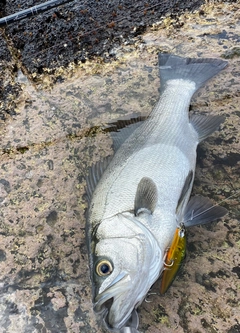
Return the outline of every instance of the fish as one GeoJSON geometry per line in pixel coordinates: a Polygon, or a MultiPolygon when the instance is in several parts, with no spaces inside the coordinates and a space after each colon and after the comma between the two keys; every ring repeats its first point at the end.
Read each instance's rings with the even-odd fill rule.
{"type": "Polygon", "coordinates": [[[225,208],[214,204],[207,198],[195,195],[190,199],[196,167],[196,150],[199,143],[218,129],[225,119],[224,115],[197,115],[189,116],[189,107],[192,96],[201,86],[227,66],[227,62],[221,59],[203,58],[187,58],[161,52],[158,57],[160,80],[160,98],[146,120],[127,123],[127,127],[116,131],[113,136],[114,155],[101,160],[90,168],[87,180],[87,194],[89,202],[86,227],[90,274],[92,283],[93,307],[100,324],[110,332],[137,332],[139,320],[137,310],[152,286],[161,275],[164,269],[166,250],[171,246],[176,230],[182,225],[187,228],[194,225],[203,224],[223,217],[227,212],[225,208]]]}

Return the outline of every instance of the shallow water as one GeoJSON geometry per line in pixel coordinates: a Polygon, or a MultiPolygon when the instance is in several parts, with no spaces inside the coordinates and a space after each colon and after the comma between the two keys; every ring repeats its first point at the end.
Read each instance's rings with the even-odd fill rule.
{"type": "Polygon", "coordinates": [[[107,123],[149,114],[159,95],[159,84],[157,64],[157,51],[168,51],[182,56],[229,57],[229,66],[195,96],[191,104],[191,112],[197,113],[226,114],[226,120],[221,130],[200,145],[194,192],[212,198],[216,203],[220,202],[229,209],[229,215],[221,221],[205,227],[195,227],[188,231],[188,254],[183,268],[166,295],[160,297],[158,281],[153,288],[152,293],[140,308],[140,331],[148,333],[163,332],[238,332],[240,328],[239,318],[240,280],[240,237],[239,172],[240,85],[239,76],[240,59],[235,51],[240,31],[237,5],[217,5],[204,7],[204,15],[195,14],[182,17],[184,24],[181,28],[172,26],[169,18],[151,29],[143,36],[144,44],[134,51],[124,48],[118,50],[120,60],[108,65],[94,64],[76,69],[72,77],[47,89],[36,89],[20,72],[17,78],[24,86],[23,103],[19,105],[18,114],[6,127],[1,135],[0,224],[0,332],[100,332],[92,308],[87,255],[85,240],[85,210],[87,206],[85,191],[85,177],[91,164],[112,152],[110,135],[101,130],[107,123]]]}

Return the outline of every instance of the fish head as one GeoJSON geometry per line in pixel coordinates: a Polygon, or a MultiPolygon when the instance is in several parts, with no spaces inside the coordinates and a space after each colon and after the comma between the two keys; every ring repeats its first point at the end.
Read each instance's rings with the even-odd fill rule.
{"type": "MultiPolygon", "coordinates": [[[[151,233],[132,213],[126,212],[114,216],[101,222],[98,227],[94,235],[95,243],[92,255],[92,272],[94,309],[98,313],[109,330],[118,330],[123,328],[130,322],[138,320],[133,315],[135,310],[141,303],[149,289],[159,276],[163,261],[162,252],[159,248],[158,244],[154,237],[151,233]]],[[[130,323],[131,327],[137,328],[136,324],[130,323]]]]}

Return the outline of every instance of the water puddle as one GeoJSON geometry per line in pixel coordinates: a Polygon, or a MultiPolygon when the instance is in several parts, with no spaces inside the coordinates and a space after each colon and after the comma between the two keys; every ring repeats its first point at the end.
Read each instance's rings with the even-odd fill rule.
{"type": "Polygon", "coordinates": [[[234,51],[240,30],[234,5],[219,5],[214,8],[210,5],[204,7],[202,17],[199,13],[182,16],[183,26],[174,27],[166,20],[150,29],[143,37],[144,45],[142,49],[129,53],[123,49],[119,50],[120,60],[109,65],[97,64],[76,69],[72,77],[47,89],[42,89],[31,84],[20,71],[17,79],[24,87],[24,102],[19,107],[17,116],[8,124],[1,135],[0,228],[0,332],[100,332],[92,308],[87,253],[85,243],[85,211],[87,204],[85,193],[85,179],[89,166],[112,152],[110,135],[101,130],[107,123],[148,115],[159,97],[159,83],[157,63],[157,53],[165,50],[182,56],[229,57],[229,67],[198,93],[192,101],[191,112],[205,114],[226,114],[226,120],[220,132],[216,133],[200,146],[194,192],[210,197],[217,202],[224,200],[223,205],[229,209],[229,215],[223,221],[200,228],[192,228],[188,235],[189,250],[184,268],[165,296],[159,296],[159,282],[155,285],[149,302],[140,306],[141,332],[184,332],[229,331],[233,327],[239,327],[239,286],[240,268],[239,264],[240,236],[239,225],[240,213],[239,196],[228,198],[239,190],[240,155],[239,150],[240,105],[239,58],[234,51]]]}

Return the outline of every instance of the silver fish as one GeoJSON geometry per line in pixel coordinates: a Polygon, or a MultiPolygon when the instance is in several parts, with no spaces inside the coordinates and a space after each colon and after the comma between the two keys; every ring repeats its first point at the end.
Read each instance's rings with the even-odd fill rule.
{"type": "MultiPolygon", "coordinates": [[[[168,54],[159,54],[159,61],[161,88],[161,96],[147,120],[140,124],[123,142],[110,162],[106,159],[92,168],[87,181],[88,194],[91,199],[88,212],[87,233],[91,276],[93,287],[93,298],[94,308],[109,331],[124,332],[137,332],[138,324],[136,309],[142,302],[150,288],[163,271],[165,251],[171,243],[176,229],[182,222],[187,226],[202,224],[220,218],[227,213],[225,208],[213,205],[207,198],[194,197],[189,200],[194,178],[196,162],[196,149],[198,144],[217,129],[224,120],[224,116],[193,116],[189,119],[188,111],[191,97],[203,84],[226,66],[228,62],[218,59],[191,59],[168,54]]],[[[131,129],[131,125],[126,132],[120,131],[120,141],[131,129]]]]}

